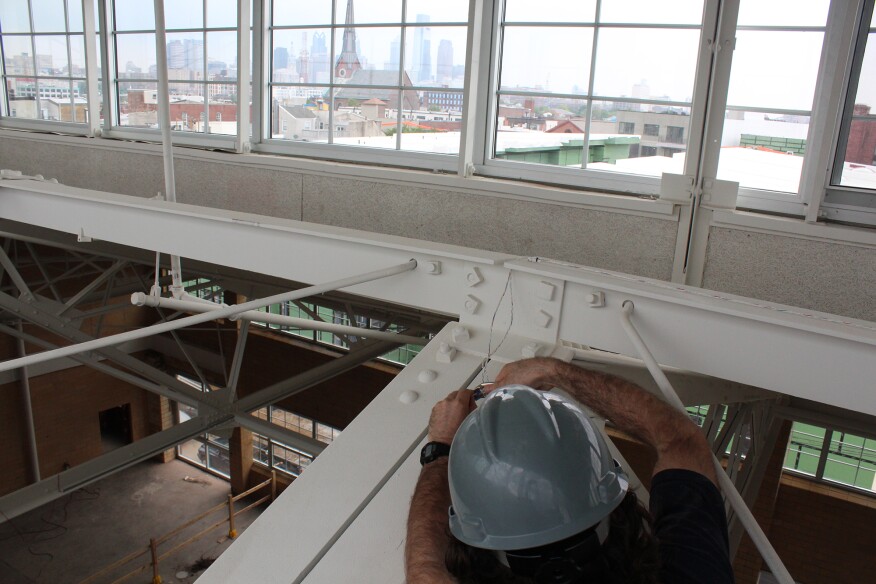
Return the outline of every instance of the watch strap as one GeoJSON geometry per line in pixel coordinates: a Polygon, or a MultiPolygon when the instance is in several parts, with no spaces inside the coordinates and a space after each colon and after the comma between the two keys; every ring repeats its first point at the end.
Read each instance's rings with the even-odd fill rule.
{"type": "Polygon", "coordinates": [[[450,445],[439,442],[429,442],[422,448],[420,456],[420,461],[421,465],[425,465],[436,460],[441,457],[448,456],[450,452],[450,445]]]}

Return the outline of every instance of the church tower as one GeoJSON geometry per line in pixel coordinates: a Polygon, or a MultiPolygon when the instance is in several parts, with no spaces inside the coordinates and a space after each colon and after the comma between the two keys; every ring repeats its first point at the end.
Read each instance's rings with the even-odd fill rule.
{"type": "Polygon", "coordinates": [[[361,65],[357,53],[355,32],[353,28],[354,21],[353,12],[353,0],[348,0],[346,15],[342,49],[335,66],[335,78],[339,80],[347,80],[351,78],[356,70],[360,69],[361,65]]]}

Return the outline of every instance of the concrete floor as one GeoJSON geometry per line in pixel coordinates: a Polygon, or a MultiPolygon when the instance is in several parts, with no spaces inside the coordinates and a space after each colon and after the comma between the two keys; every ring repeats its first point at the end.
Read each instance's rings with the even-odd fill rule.
{"type": "MultiPolygon", "coordinates": [[[[127,469],[8,522],[0,525],[0,581],[4,584],[58,584],[77,583],[129,553],[146,548],[151,537],[158,537],[205,510],[227,499],[230,489],[226,481],[179,460],[164,464],[148,461],[127,469]]],[[[191,567],[202,558],[214,559],[230,545],[227,522],[195,542],[159,563],[163,584],[194,582],[200,572],[191,567]],[[186,571],[187,577],[176,577],[186,571]]],[[[158,549],[160,553],[226,516],[228,511],[214,513],[158,549]]],[[[107,583],[150,561],[147,554],[124,568],[93,581],[97,584],[107,583]]],[[[263,511],[263,505],[235,518],[236,528],[239,534],[263,511]]],[[[151,566],[148,570],[125,581],[140,584],[152,581],[151,566]]],[[[238,508],[243,508],[248,502],[240,500],[238,508]]]]}

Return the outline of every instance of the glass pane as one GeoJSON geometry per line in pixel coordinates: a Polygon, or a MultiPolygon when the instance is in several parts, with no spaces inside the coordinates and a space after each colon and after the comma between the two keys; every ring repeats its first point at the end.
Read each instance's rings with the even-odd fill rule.
{"type": "Polygon", "coordinates": [[[167,35],[167,58],[170,80],[184,80],[200,81],[204,80],[204,33],[186,32],[187,33],[172,33],[167,35]]]}
{"type": "Polygon", "coordinates": [[[69,37],[71,48],[71,58],[70,75],[74,77],[86,78],[86,71],[84,37],[81,35],[72,35],[69,37]]]}
{"type": "MultiPolygon", "coordinates": [[[[84,28],[82,8],[82,0],[67,0],[68,14],[69,32],[83,32],[84,28]]],[[[95,8],[95,21],[99,21],[99,14],[95,8]]]]}
{"type": "Polygon", "coordinates": [[[613,171],[644,176],[660,177],[663,172],[682,173],[689,132],[690,108],[670,107],[660,105],[617,102],[596,102],[591,117],[591,136],[588,168],[613,171]]]}
{"type": "Polygon", "coordinates": [[[62,33],[66,32],[65,11],[64,0],[31,0],[31,4],[33,12],[33,18],[34,32],[49,32],[62,33]]]}
{"type": "Polygon", "coordinates": [[[728,105],[778,109],[811,110],[817,74],[822,49],[823,33],[818,32],[748,31],[737,31],[737,41],[734,53],[728,96],[728,105]]]}
{"type": "Polygon", "coordinates": [[[610,28],[601,30],[599,34],[594,85],[594,95],[617,97],[628,96],[642,99],[665,100],[690,102],[692,98],[700,34],[698,30],[636,29],[618,29],[610,28]],[[659,51],[629,50],[633,47],[662,47],[659,51]],[[672,59],[667,59],[666,54],[673,55],[672,59]]]}
{"type": "Polygon", "coordinates": [[[237,0],[207,0],[207,28],[235,28],[237,25],[237,0]]]}
{"type": "Polygon", "coordinates": [[[157,128],[157,84],[145,82],[123,82],[118,84],[120,119],[118,123],[122,126],[157,128]]]}
{"type": "Polygon", "coordinates": [[[402,11],[402,0],[356,0],[355,7],[355,13],[353,13],[353,0],[336,0],[336,25],[351,24],[394,23],[401,23],[402,11]]]}
{"type": "Polygon", "coordinates": [[[206,466],[206,451],[201,449],[204,445],[199,439],[192,439],[177,446],[177,452],[180,457],[197,464],[200,466],[206,466]]]}
{"type": "Polygon", "coordinates": [[[848,485],[874,490],[874,478],[876,478],[876,453],[873,449],[874,441],[850,434],[834,431],[831,440],[830,449],[825,467],[824,478],[832,480],[848,485]]]}
{"type": "Polygon", "coordinates": [[[170,103],[170,117],[172,129],[176,131],[195,132],[204,132],[206,121],[204,98],[204,85],[195,83],[169,83],[170,103]]]}
{"type": "Polygon", "coordinates": [[[326,142],[328,138],[328,105],[325,99],[329,92],[328,87],[294,86],[282,86],[272,88],[272,96],[274,105],[272,109],[272,136],[279,139],[296,140],[316,142],[326,142]]]}
{"type": "Polygon", "coordinates": [[[27,0],[3,0],[0,4],[0,29],[5,33],[31,32],[30,23],[30,19],[27,0]]]}
{"type": "Polygon", "coordinates": [[[268,439],[257,434],[253,434],[253,460],[266,465],[270,465],[270,447],[268,439]]]}
{"type": "Polygon", "coordinates": [[[165,0],[164,4],[165,10],[165,25],[167,30],[180,29],[195,29],[204,27],[203,12],[203,0],[187,0],[183,2],[176,0],[165,0]]]}
{"type": "Polygon", "coordinates": [[[229,31],[225,32],[207,32],[208,79],[217,81],[237,79],[237,59],[236,32],[229,31]]]}
{"type": "Polygon", "coordinates": [[[756,0],[741,0],[737,23],[741,26],[751,25],[806,26],[825,26],[830,0],[771,0],[767,2],[756,0]]]}
{"type": "Polygon", "coordinates": [[[37,56],[37,75],[54,76],[69,76],[69,67],[67,49],[67,37],[63,35],[34,36],[35,52],[37,56]]]}
{"type": "Polygon", "coordinates": [[[589,28],[573,28],[553,27],[549,28],[519,27],[506,27],[504,37],[501,64],[501,89],[508,89],[546,91],[558,93],[586,94],[589,82],[593,29],[589,28]]]}
{"type": "MultiPolygon", "coordinates": [[[[463,96],[461,92],[441,90],[428,90],[423,92],[423,105],[421,109],[405,115],[401,141],[401,150],[428,152],[440,154],[458,154],[462,123],[462,108],[463,96]],[[410,120],[413,115],[416,119],[410,120]]],[[[387,134],[394,135],[396,127],[385,130],[387,134]]]]}
{"type": "Polygon", "coordinates": [[[9,110],[9,116],[14,117],[30,119],[36,119],[39,114],[35,96],[32,78],[23,79],[13,78],[6,79],[9,110]]]}
{"type": "Polygon", "coordinates": [[[872,189],[876,189],[876,151],[876,111],[872,111],[876,103],[876,34],[871,33],[868,37],[860,74],[856,96],[849,128],[848,138],[845,147],[845,158],[840,181],[840,185],[872,189]]]}
{"type": "MultiPolygon", "coordinates": [[[[331,25],[332,21],[332,0],[314,0],[305,4],[297,0],[273,0],[273,26],[331,25]]],[[[341,24],[344,17],[339,16],[341,24]]]]}
{"type": "Polygon", "coordinates": [[[399,36],[400,29],[395,27],[352,28],[344,29],[342,34],[336,33],[335,54],[337,58],[334,70],[335,82],[342,83],[377,85],[375,84],[398,86],[398,72],[383,70],[384,63],[392,62],[393,39],[399,36]]]}
{"type": "Polygon", "coordinates": [[[561,98],[501,95],[497,113],[495,158],[504,160],[561,166],[581,167],[583,161],[584,131],[587,104],[586,100],[576,100],[561,98]]]}
{"type": "MultiPolygon", "coordinates": [[[[431,29],[420,27],[411,27],[406,30],[405,71],[409,80],[415,85],[427,85],[434,84],[446,87],[462,88],[464,83],[467,29],[462,27],[436,27],[431,29]]],[[[390,61],[384,68],[398,70],[398,36],[391,44],[390,61]]]]}
{"type": "Polygon", "coordinates": [[[7,75],[34,75],[34,70],[33,49],[31,43],[31,37],[9,36],[4,36],[2,40],[3,44],[5,65],[7,75]]]}
{"type": "Polygon", "coordinates": [[[538,4],[538,9],[533,11],[533,3],[529,0],[506,0],[505,7],[505,22],[595,22],[595,16],[596,0],[583,0],[572,2],[565,0],[541,0],[538,4]]]}
{"type": "Polygon", "coordinates": [[[214,134],[235,135],[237,131],[237,119],[238,115],[236,86],[232,84],[222,84],[216,83],[207,85],[209,95],[208,114],[209,120],[208,131],[214,134]]]}
{"type": "Polygon", "coordinates": [[[151,2],[144,2],[141,0],[114,0],[115,30],[142,30],[146,31],[155,29],[154,10],[154,4],[151,2]]]}
{"type": "Polygon", "coordinates": [[[469,8],[469,0],[447,0],[437,3],[432,0],[408,0],[406,8],[406,13],[407,22],[455,22],[466,23],[468,20],[469,8]],[[417,20],[421,14],[429,19],[427,20],[417,20]]]}
{"type": "Polygon", "coordinates": [[[277,82],[328,83],[330,79],[330,54],[328,44],[331,37],[330,29],[308,29],[274,31],[274,61],[273,66],[277,75],[273,80],[277,82]]]}
{"type": "Polygon", "coordinates": [[[792,427],[784,463],[785,468],[812,475],[816,474],[826,429],[795,422],[792,427]]]}
{"type": "MultiPolygon", "coordinates": [[[[670,10],[666,3],[649,0],[614,0],[610,2],[602,2],[600,10],[600,22],[615,23],[677,24],[701,24],[703,15],[703,0],[673,0],[670,10]]],[[[641,46],[654,46],[643,43],[641,46]]]]}
{"type": "Polygon", "coordinates": [[[151,33],[143,34],[116,34],[116,48],[118,67],[118,79],[156,79],[156,58],[155,35],[151,33]]]}
{"type": "Polygon", "coordinates": [[[230,460],[229,449],[212,443],[201,445],[202,449],[206,447],[208,454],[208,458],[207,467],[214,471],[226,476],[230,476],[230,460]]]}
{"type": "Polygon", "coordinates": [[[738,182],[744,187],[791,193],[798,192],[810,120],[808,116],[785,115],[746,111],[726,111],[717,178],[738,182]]]}

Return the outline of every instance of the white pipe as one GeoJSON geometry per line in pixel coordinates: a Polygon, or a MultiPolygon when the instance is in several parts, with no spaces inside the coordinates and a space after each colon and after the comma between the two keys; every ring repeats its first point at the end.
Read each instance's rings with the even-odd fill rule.
{"type": "MultiPolygon", "coordinates": [[[[165,199],[170,202],[176,202],[175,179],[172,145],[172,138],[169,105],[169,91],[164,4],[164,0],[154,0],[154,6],[156,30],[156,55],[158,86],[158,103],[159,125],[161,130],[165,187],[165,199]]],[[[171,289],[174,297],[179,297],[183,291],[180,256],[176,255],[170,255],[172,284],[171,289]]]]}
{"type": "MultiPolygon", "coordinates": [[[[719,483],[724,494],[775,578],[782,584],[796,584],[788,571],[719,461],[713,453],[712,457],[719,483]]],[[[685,407],[631,321],[634,305],[631,300],[625,300],[622,305],[621,322],[625,331],[657,383],[667,401],[676,408],[684,413],[685,407]]]]}
{"type": "Polygon", "coordinates": [[[402,264],[326,283],[222,308],[202,314],[195,315],[134,330],[20,358],[0,362],[0,372],[110,346],[141,338],[171,331],[221,318],[227,318],[240,313],[274,304],[307,297],[395,275],[415,269],[418,262],[413,259],[402,264]]]}
{"type": "MultiPolygon", "coordinates": [[[[260,322],[298,328],[305,330],[315,330],[347,335],[352,335],[401,343],[424,345],[428,343],[428,339],[383,331],[320,321],[274,314],[266,312],[254,311],[248,311],[237,315],[237,318],[255,322],[260,322]]],[[[170,298],[155,297],[142,293],[134,293],[131,298],[132,303],[138,306],[162,307],[180,311],[196,312],[200,313],[219,309],[226,305],[217,304],[201,299],[197,301],[189,300],[178,300],[170,298]]]]}

